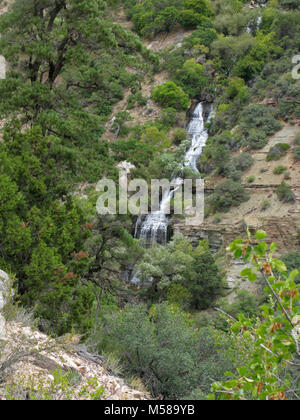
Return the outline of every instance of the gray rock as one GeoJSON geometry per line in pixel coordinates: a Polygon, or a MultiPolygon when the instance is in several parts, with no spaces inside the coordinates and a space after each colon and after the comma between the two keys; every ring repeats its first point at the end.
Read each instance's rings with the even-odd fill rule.
{"type": "Polygon", "coordinates": [[[0,55],[0,81],[2,78],[2,80],[6,78],[6,61],[4,57],[0,55]]]}
{"type": "Polygon", "coordinates": [[[0,271],[0,341],[6,339],[5,319],[1,313],[6,303],[5,298],[7,295],[9,284],[8,286],[9,281],[9,277],[8,274],[1,270],[0,271]]]}

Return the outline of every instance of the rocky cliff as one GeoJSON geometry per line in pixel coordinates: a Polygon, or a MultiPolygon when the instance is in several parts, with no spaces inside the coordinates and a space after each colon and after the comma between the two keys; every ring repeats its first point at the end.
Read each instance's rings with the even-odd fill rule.
{"type": "Polygon", "coordinates": [[[80,338],[72,335],[55,340],[43,334],[37,330],[26,312],[20,312],[11,305],[8,298],[11,294],[9,288],[9,275],[0,269],[0,400],[11,399],[22,400],[26,399],[79,400],[99,399],[108,400],[141,400],[150,398],[147,392],[134,390],[122,379],[116,376],[105,359],[101,356],[92,354],[86,350],[85,346],[80,345],[80,338]],[[16,320],[13,322],[6,322],[3,311],[6,305],[10,305],[9,315],[16,320]],[[18,321],[23,318],[23,322],[18,321]]]}

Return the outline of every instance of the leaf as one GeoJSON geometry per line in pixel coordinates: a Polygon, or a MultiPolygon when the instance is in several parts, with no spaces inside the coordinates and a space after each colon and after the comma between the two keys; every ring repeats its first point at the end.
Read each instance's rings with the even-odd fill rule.
{"type": "Polygon", "coordinates": [[[283,273],[287,271],[287,268],[284,262],[280,260],[276,259],[273,259],[272,262],[275,269],[281,273],[283,273]]]}
{"type": "Polygon", "coordinates": [[[256,239],[260,240],[266,238],[267,236],[266,232],[262,230],[260,230],[256,232],[255,237],[256,239]]]}
{"type": "Polygon", "coordinates": [[[240,274],[242,277],[248,276],[252,274],[252,270],[251,268],[247,268],[243,270],[242,271],[240,274]]]}
{"type": "Polygon", "coordinates": [[[241,258],[242,254],[242,250],[241,249],[237,249],[234,254],[234,257],[237,259],[241,258]]]}
{"type": "Polygon", "coordinates": [[[257,274],[253,273],[252,273],[248,276],[248,280],[251,282],[255,282],[257,279],[257,274]]]}
{"type": "Polygon", "coordinates": [[[270,252],[273,253],[276,251],[278,243],[277,245],[277,242],[273,242],[270,246],[270,252]]]}
{"type": "Polygon", "coordinates": [[[293,282],[294,282],[295,278],[299,275],[299,271],[297,270],[293,270],[289,275],[289,280],[293,282]]]}

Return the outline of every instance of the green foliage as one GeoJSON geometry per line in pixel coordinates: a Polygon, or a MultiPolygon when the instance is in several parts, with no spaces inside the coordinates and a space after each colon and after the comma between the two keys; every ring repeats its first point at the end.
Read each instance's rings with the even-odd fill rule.
{"type": "Polygon", "coordinates": [[[212,22],[206,19],[203,19],[192,33],[192,34],[184,38],[183,43],[183,47],[186,49],[192,49],[195,53],[201,51],[202,46],[209,47],[214,40],[216,40],[217,36],[216,30],[214,28],[212,22]]]}
{"type": "Polygon", "coordinates": [[[80,374],[75,371],[64,372],[60,368],[51,373],[54,378],[47,381],[33,377],[19,379],[16,384],[6,386],[6,396],[7,400],[15,401],[25,399],[21,397],[22,393],[21,390],[26,388],[26,399],[34,401],[46,401],[69,400],[80,398],[86,400],[98,401],[105,398],[105,392],[103,386],[99,386],[99,382],[97,377],[91,377],[83,382],[80,374]],[[79,389],[75,387],[81,382],[79,389]]]}
{"type": "Polygon", "coordinates": [[[236,77],[234,77],[229,80],[228,86],[225,90],[224,94],[225,98],[232,101],[233,100],[239,104],[243,104],[247,102],[250,97],[249,91],[243,79],[236,77]]]}
{"type": "Polygon", "coordinates": [[[262,303],[263,297],[259,298],[246,290],[237,290],[237,296],[232,304],[230,304],[225,300],[221,306],[222,310],[231,316],[237,318],[241,314],[247,317],[255,317],[259,310],[259,305],[262,303]]]}
{"type": "Polygon", "coordinates": [[[247,144],[252,148],[260,148],[265,146],[267,142],[266,136],[269,136],[273,134],[281,128],[280,122],[275,119],[276,114],[274,110],[266,107],[262,105],[251,104],[244,109],[241,115],[240,123],[240,127],[243,133],[247,139],[247,144]]]}
{"type": "Polygon", "coordinates": [[[165,0],[161,1],[157,0],[143,0],[140,2],[133,0],[127,0],[125,3],[125,7],[129,18],[131,18],[134,24],[134,29],[141,35],[148,38],[152,38],[160,32],[166,31],[169,32],[180,24],[187,28],[195,28],[206,19],[213,16],[213,13],[208,0],[165,0]]]}
{"type": "Polygon", "coordinates": [[[185,0],[184,7],[182,15],[182,23],[185,28],[195,28],[205,20],[205,18],[213,17],[213,12],[210,6],[210,2],[207,0],[185,0]]]}
{"type": "Polygon", "coordinates": [[[250,184],[254,182],[256,178],[254,177],[256,176],[251,176],[247,178],[247,183],[251,183],[250,184]]]}
{"type": "Polygon", "coordinates": [[[177,86],[174,82],[168,82],[164,84],[159,86],[158,86],[153,90],[152,95],[153,100],[160,104],[161,106],[166,107],[173,108],[177,110],[187,110],[190,102],[189,100],[189,96],[183,91],[181,87],[177,86]]]}
{"type": "Polygon", "coordinates": [[[276,175],[280,175],[284,173],[287,169],[288,168],[282,165],[278,165],[280,166],[275,167],[273,171],[274,174],[276,175]]]}
{"type": "Polygon", "coordinates": [[[266,211],[267,209],[271,207],[271,204],[269,200],[264,199],[262,203],[261,204],[260,208],[262,211],[266,211]]]}
{"type": "Polygon", "coordinates": [[[300,146],[295,146],[294,149],[294,156],[295,160],[298,160],[296,161],[300,160],[300,146]]]}
{"type": "Polygon", "coordinates": [[[136,83],[137,77],[124,68],[133,66],[141,68],[145,57],[150,58],[150,53],[131,32],[127,31],[118,25],[113,25],[105,17],[105,2],[90,0],[84,3],[73,0],[67,4],[64,0],[57,2],[53,0],[37,4],[17,0],[7,14],[0,17],[1,51],[10,63],[10,69],[5,80],[0,80],[0,93],[1,97],[0,114],[2,118],[6,117],[18,119],[20,126],[36,124],[40,127],[43,135],[55,138],[56,159],[63,163],[66,175],[72,179],[96,182],[106,171],[110,171],[113,165],[109,157],[107,144],[98,140],[104,132],[104,125],[115,103],[123,98],[123,89],[136,83]],[[22,26],[19,25],[20,19],[24,20],[22,26]],[[36,31],[33,38],[32,30],[36,31]]]}
{"type": "Polygon", "coordinates": [[[195,59],[190,59],[185,62],[181,70],[178,70],[175,76],[175,82],[184,89],[183,90],[191,96],[194,97],[200,96],[201,92],[204,87],[208,86],[208,77],[204,73],[204,67],[197,63],[195,59]]]}
{"type": "Polygon", "coordinates": [[[285,202],[286,203],[290,203],[295,201],[295,195],[292,190],[290,186],[284,182],[282,182],[280,186],[276,188],[276,193],[278,197],[279,201],[285,202]]]}
{"type": "Polygon", "coordinates": [[[165,132],[159,130],[156,126],[150,126],[145,128],[144,132],[141,138],[142,142],[142,143],[150,145],[154,148],[159,150],[164,149],[168,147],[170,147],[171,143],[170,140],[165,133],[165,132]]]}
{"type": "Polygon", "coordinates": [[[288,366],[292,364],[297,354],[299,355],[299,336],[297,330],[299,323],[299,288],[294,281],[299,272],[295,270],[288,274],[285,263],[273,257],[277,244],[273,242],[270,246],[263,240],[267,237],[264,231],[258,231],[253,238],[248,231],[248,240],[237,239],[228,247],[237,259],[243,256],[245,262],[251,262],[253,268],[244,269],[241,274],[252,282],[257,280],[258,276],[262,277],[266,286],[266,290],[270,296],[270,301],[261,307],[261,319],[249,318],[242,314],[238,314],[238,319],[231,327],[238,342],[241,336],[254,339],[254,347],[251,351],[249,363],[237,369],[238,374],[227,372],[231,379],[227,381],[214,383],[212,388],[213,392],[209,399],[230,400],[282,400],[299,398],[299,391],[291,389],[291,382],[288,378],[288,366]],[[274,275],[275,270],[279,276],[274,275]]]}
{"type": "Polygon", "coordinates": [[[296,135],[294,142],[295,145],[300,146],[300,134],[296,135]]]}
{"type": "Polygon", "coordinates": [[[250,198],[248,193],[247,193],[242,185],[238,182],[237,182],[230,179],[223,181],[217,185],[215,189],[213,194],[209,198],[209,203],[210,207],[213,212],[221,211],[228,212],[232,206],[238,206],[242,203],[246,201],[250,198]]]}
{"type": "Polygon", "coordinates": [[[189,316],[175,306],[164,303],[151,307],[149,313],[145,305],[131,306],[125,307],[123,311],[106,319],[106,329],[110,345],[118,348],[118,353],[122,360],[126,371],[131,375],[140,376],[145,384],[147,384],[153,396],[162,395],[168,399],[180,399],[187,395],[197,388],[201,388],[204,395],[208,393],[210,385],[210,375],[222,378],[225,370],[232,365],[224,353],[219,355],[215,346],[216,340],[210,328],[203,328],[197,331],[193,326],[189,316]]]}
{"type": "MultiPolygon", "coordinates": [[[[171,302],[174,302],[174,287],[179,290],[181,295],[185,296],[184,307],[188,307],[196,309],[204,309],[210,307],[214,300],[222,291],[223,284],[221,275],[206,242],[200,242],[197,248],[194,251],[189,240],[181,235],[176,235],[173,240],[164,247],[157,246],[148,250],[141,261],[136,268],[140,278],[147,284],[150,277],[153,279],[149,293],[150,298],[158,300],[167,297],[171,297],[171,302]]],[[[182,298],[178,299],[183,302],[182,298]]]]}
{"type": "Polygon", "coordinates": [[[284,157],[290,148],[290,145],[286,143],[277,143],[276,145],[271,148],[267,156],[267,161],[277,161],[284,157]]]}
{"type": "MultiPolygon", "coordinates": [[[[286,265],[288,271],[290,272],[296,270],[300,272],[300,256],[299,252],[292,252],[282,256],[281,259],[286,265]]],[[[300,283],[300,279],[299,274],[295,279],[296,283],[298,284],[300,283]]]]}
{"type": "Polygon", "coordinates": [[[233,159],[233,161],[234,167],[238,170],[245,171],[249,169],[250,169],[254,162],[254,160],[252,156],[248,153],[242,153],[233,159]]]}
{"type": "Polygon", "coordinates": [[[187,139],[188,135],[187,131],[184,129],[177,129],[173,134],[173,143],[176,145],[178,145],[183,141],[187,139]]]}
{"type": "Polygon", "coordinates": [[[291,10],[299,9],[299,4],[297,0],[279,0],[279,3],[282,8],[287,9],[293,9],[291,10]]]}

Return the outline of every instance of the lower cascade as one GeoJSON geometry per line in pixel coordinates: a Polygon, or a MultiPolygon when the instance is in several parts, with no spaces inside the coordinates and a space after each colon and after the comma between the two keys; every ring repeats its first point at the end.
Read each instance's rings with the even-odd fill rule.
{"type": "MultiPolygon", "coordinates": [[[[167,240],[168,218],[166,215],[166,209],[169,205],[176,190],[176,186],[182,185],[184,181],[182,178],[176,178],[172,180],[172,184],[175,185],[175,189],[164,194],[160,203],[159,210],[146,216],[140,216],[137,221],[135,229],[135,237],[141,239],[145,247],[150,247],[157,243],[164,245],[166,245],[167,240]]],[[[210,122],[214,114],[213,108],[211,105],[207,119],[205,119],[205,108],[204,103],[200,102],[196,107],[194,111],[187,130],[191,141],[191,146],[187,151],[185,156],[184,165],[186,167],[192,168],[195,172],[199,173],[197,166],[197,161],[201,155],[208,138],[208,132],[205,126],[205,122],[210,122]]]]}

